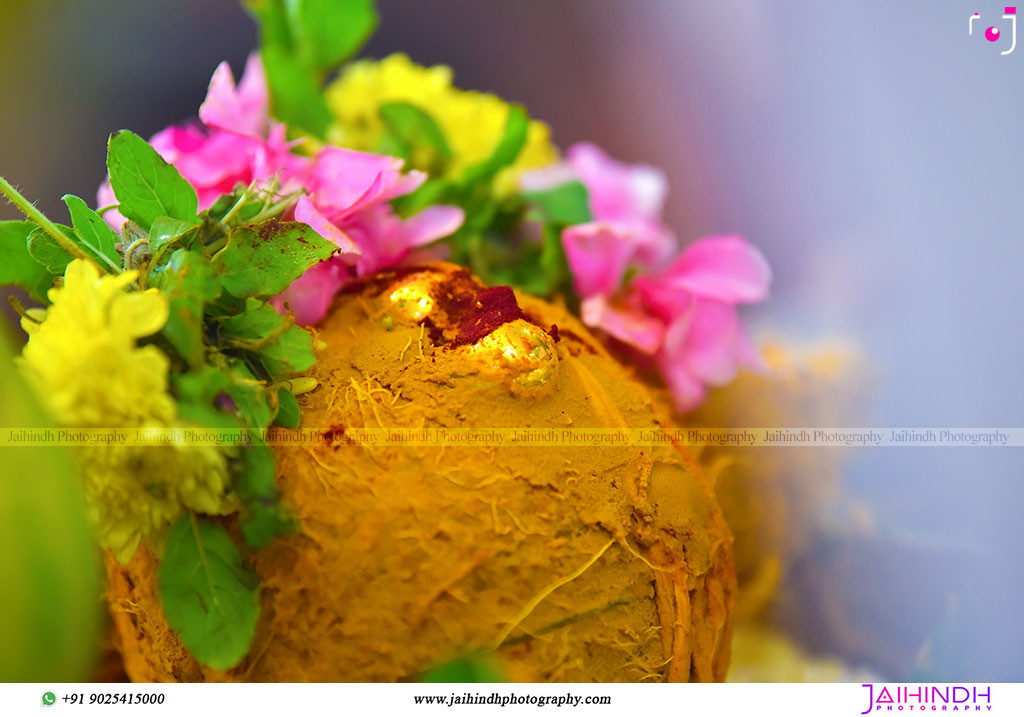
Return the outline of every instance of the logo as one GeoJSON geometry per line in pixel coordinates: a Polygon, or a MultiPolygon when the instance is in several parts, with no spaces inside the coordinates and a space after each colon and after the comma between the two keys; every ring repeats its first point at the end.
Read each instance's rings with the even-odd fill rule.
{"type": "Polygon", "coordinates": [[[991,687],[952,685],[939,686],[931,685],[919,685],[913,690],[908,686],[893,686],[881,684],[862,684],[867,693],[867,708],[859,714],[865,715],[877,712],[912,712],[916,711],[939,712],[988,712],[992,709],[991,700],[991,687]]]}
{"type": "MultiPolygon", "coordinates": [[[[1016,7],[1005,7],[1002,19],[1010,21],[1010,33],[1011,43],[1009,49],[1001,52],[1001,56],[1010,54],[1014,51],[1016,43],[1016,7]]],[[[1000,40],[1003,33],[997,26],[990,26],[984,32],[984,36],[987,41],[994,43],[1000,40]]],[[[981,19],[981,12],[975,12],[969,18],[969,36],[973,36],[975,21],[981,19]]]]}
{"type": "Polygon", "coordinates": [[[42,694],[42,701],[43,705],[49,706],[54,704],[56,700],[54,693],[48,691],[42,694]]]}

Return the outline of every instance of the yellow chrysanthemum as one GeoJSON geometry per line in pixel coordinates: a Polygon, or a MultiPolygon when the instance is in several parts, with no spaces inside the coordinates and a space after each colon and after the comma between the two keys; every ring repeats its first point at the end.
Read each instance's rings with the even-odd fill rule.
{"type": "MultiPolygon", "coordinates": [[[[49,290],[51,305],[40,323],[24,319],[21,324],[29,335],[21,360],[22,368],[60,426],[82,428],[164,428],[179,425],[176,403],[167,391],[168,359],[156,346],[137,346],[137,339],[156,333],[167,322],[169,307],[165,296],[154,289],[142,292],[127,290],[137,274],[129,271],[116,276],[102,275],[93,263],[75,259],[66,269],[63,287],[49,290]]],[[[213,514],[226,514],[236,507],[228,495],[229,479],[225,456],[214,447],[162,444],[151,446],[83,446],[78,454],[91,511],[103,547],[111,549],[122,562],[129,560],[141,540],[159,545],[167,527],[187,509],[213,514]]]]}
{"type": "MultiPolygon", "coordinates": [[[[384,129],[378,113],[380,105],[391,102],[408,102],[428,112],[442,129],[453,155],[445,170],[447,176],[458,177],[465,168],[489,157],[502,135],[508,115],[509,104],[492,94],[460,90],[452,85],[452,69],[446,66],[425,67],[416,64],[399,52],[380,60],[364,60],[350,64],[327,90],[327,101],[337,121],[329,137],[333,143],[365,151],[375,151],[384,129]]],[[[550,165],[558,159],[557,151],[550,141],[550,130],[546,124],[535,120],[530,123],[527,140],[516,162],[495,177],[494,190],[499,195],[506,196],[516,191],[519,178],[524,172],[550,165]]],[[[427,169],[413,156],[412,165],[427,169]]]]}

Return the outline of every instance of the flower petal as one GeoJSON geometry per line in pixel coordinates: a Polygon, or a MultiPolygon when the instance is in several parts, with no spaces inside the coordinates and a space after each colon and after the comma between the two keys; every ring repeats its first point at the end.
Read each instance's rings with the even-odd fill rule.
{"type": "Polygon", "coordinates": [[[593,222],[569,227],[563,232],[562,239],[569,267],[573,277],[576,290],[583,297],[598,295],[611,295],[618,290],[623,276],[641,238],[626,228],[600,222],[593,222]]]}
{"type": "MultiPolygon", "coordinates": [[[[114,194],[108,177],[100,186],[97,192],[97,209],[112,206],[120,204],[114,194]]],[[[116,231],[120,231],[127,220],[117,209],[111,209],[103,213],[103,218],[109,226],[116,231]]]]}
{"type": "Polygon", "coordinates": [[[209,188],[226,180],[232,181],[232,186],[226,187],[224,191],[232,191],[235,179],[240,183],[247,184],[252,174],[249,170],[255,151],[259,144],[256,140],[229,132],[218,131],[203,139],[202,143],[187,150],[177,152],[173,159],[168,159],[194,187],[209,188]]]}
{"type": "Polygon", "coordinates": [[[771,280],[771,270],[762,253],[739,236],[707,237],[691,244],[668,269],[664,276],[666,285],[676,290],[682,289],[707,298],[732,303],[758,302],[766,298],[771,280]]]}
{"type": "Polygon", "coordinates": [[[566,162],[558,162],[547,167],[522,174],[520,178],[520,188],[527,192],[543,192],[573,181],[581,181],[578,176],[566,162]]]}
{"type": "Polygon", "coordinates": [[[591,209],[595,219],[613,222],[628,222],[644,220],[660,223],[660,216],[667,189],[667,181],[662,171],[646,165],[630,165],[614,160],[592,143],[577,143],[567,151],[567,163],[587,187],[591,209]]]}
{"type": "Polygon", "coordinates": [[[465,212],[459,207],[442,205],[428,208],[403,221],[405,247],[410,248],[419,247],[448,236],[453,233],[461,226],[465,219],[465,212]]]}
{"type": "Polygon", "coordinates": [[[154,334],[166,324],[169,313],[169,305],[166,297],[155,288],[144,291],[127,294],[123,293],[113,301],[109,314],[110,325],[116,331],[124,335],[138,338],[154,334]]]}
{"type": "Polygon", "coordinates": [[[658,357],[658,365],[661,373],[673,397],[677,409],[683,413],[694,409],[702,402],[706,394],[705,386],[689,371],[687,364],[665,350],[658,357]]]}
{"type": "Polygon", "coordinates": [[[642,352],[651,355],[657,352],[662,342],[665,331],[664,325],[658,320],[635,308],[621,309],[611,306],[603,296],[597,295],[584,299],[581,303],[581,316],[584,323],[589,326],[601,328],[616,339],[633,346],[642,352]]]}
{"type": "Polygon", "coordinates": [[[262,138],[267,130],[269,104],[267,87],[262,65],[258,54],[254,53],[249,56],[241,84],[237,88],[229,65],[225,62],[220,63],[211,78],[206,97],[199,110],[199,117],[204,124],[210,127],[262,138]]]}
{"type": "Polygon", "coordinates": [[[206,140],[206,135],[200,128],[193,125],[169,126],[150,137],[149,143],[168,163],[175,164],[181,156],[201,149],[206,140]]]}
{"type": "Polygon", "coordinates": [[[703,299],[695,299],[691,313],[681,317],[669,327],[666,337],[666,348],[686,363],[691,374],[705,383],[716,385],[727,383],[736,375],[738,364],[735,339],[738,326],[738,317],[734,307],[725,303],[703,299]]]}
{"type": "Polygon", "coordinates": [[[308,325],[316,323],[325,315],[335,295],[352,277],[351,267],[339,258],[333,258],[312,267],[290,285],[287,290],[273,299],[271,303],[279,313],[286,314],[288,310],[293,311],[297,324],[308,325]]]}
{"type": "Polygon", "coordinates": [[[401,173],[403,159],[355,151],[334,146],[326,146],[316,156],[307,188],[314,197],[317,205],[329,216],[350,214],[376,203],[382,202],[412,191],[425,181],[426,177],[422,172],[401,173]]]}
{"type": "Polygon", "coordinates": [[[296,221],[307,224],[322,237],[334,243],[339,249],[342,255],[348,255],[355,257],[361,254],[360,250],[348,236],[335,225],[327,220],[313,205],[307,196],[298,198],[294,212],[294,217],[296,221]]]}
{"type": "Polygon", "coordinates": [[[406,220],[399,218],[388,203],[375,205],[354,215],[345,218],[343,226],[362,252],[357,265],[357,275],[364,276],[395,265],[402,261],[412,249],[448,235],[459,227],[464,218],[464,212],[456,207],[441,206],[429,208],[406,220]]]}

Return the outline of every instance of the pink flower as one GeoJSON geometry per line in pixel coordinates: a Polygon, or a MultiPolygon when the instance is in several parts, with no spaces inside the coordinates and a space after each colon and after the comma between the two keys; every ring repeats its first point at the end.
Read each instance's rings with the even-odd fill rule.
{"type": "Polygon", "coordinates": [[[737,236],[699,239],[672,260],[676,242],[673,234],[662,225],[661,214],[667,187],[663,173],[648,166],[621,164],[591,144],[577,144],[568,151],[566,162],[524,177],[524,187],[534,190],[549,188],[576,178],[586,186],[593,221],[565,229],[562,240],[575,288],[581,297],[582,320],[632,348],[657,367],[670,388],[679,411],[691,410],[703,400],[708,385],[721,385],[733,379],[740,365],[758,368],[762,360],[739,322],[736,304],[757,302],[766,298],[771,277],[770,267],[759,251],[737,236]],[[629,269],[643,271],[623,288],[623,280],[629,269]]]}
{"type": "MultiPolygon", "coordinates": [[[[253,53],[248,59],[242,80],[237,89],[229,66],[223,61],[216,69],[210,82],[206,98],[200,108],[199,115],[205,126],[192,125],[172,126],[160,131],[150,139],[150,143],[167,162],[175,166],[196,191],[200,210],[206,209],[221,195],[233,191],[238,184],[247,186],[255,180],[269,179],[280,169],[292,170],[309,163],[309,159],[291,155],[283,141],[283,126],[277,132],[271,130],[268,112],[269,101],[263,69],[258,54],[253,53]],[[294,161],[282,162],[284,153],[290,155],[294,161]]],[[[100,207],[117,203],[107,179],[100,187],[97,198],[100,207]]],[[[105,213],[105,219],[118,230],[126,219],[115,210],[105,213]]]]}
{"type": "Polygon", "coordinates": [[[688,246],[663,272],[652,277],[642,276],[637,278],[636,284],[654,310],[664,314],[674,314],[679,303],[692,295],[728,304],[753,303],[766,299],[772,272],[763,254],[739,236],[722,236],[701,239],[688,246]]]}
{"type": "Polygon", "coordinates": [[[316,161],[309,174],[307,188],[317,199],[317,204],[336,221],[415,190],[427,179],[425,174],[415,170],[402,174],[403,159],[368,153],[327,145],[317,154],[316,161]]]}
{"type": "Polygon", "coordinates": [[[257,53],[252,53],[248,58],[242,79],[237,88],[229,65],[224,61],[217,67],[209,83],[207,95],[199,110],[199,118],[207,127],[229,131],[258,138],[265,136],[268,130],[269,112],[269,96],[262,63],[257,53]]]}
{"type": "Polygon", "coordinates": [[[295,219],[308,224],[322,236],[338,244],[340,254],[310,269],[274,300],[274,306],[283,313],[290,308],[299,324],[313,324],[324,316],[335,294],[355,277],[365,276],[401,262],[411,250],[451,234],[463,223],[464,215],[460,208],[443,206],[431,207],[406,220],[397,217],[385,200],[379,200],[357,213],[349,213],[343,208],[333,221],[321,214],[307,198],[303,196],[295,207],[295,219]]]}
{"type": "Polygon", "coordinates": [[[566,155],[566,164],[588,189],[590,207],[595,220],[616,223],[631,223],[639,221],[648,221],[654,224],[660,223],[661,214],[667,190],[667,181],[663,173],[657,169],[643,164],[631,165],[619,162],[610,157],[595,145],[588,143],[578,143],[570,147],[566,155]]]}
{"type": "MultiPolygon", "coordinates": [[[[199,113],[203,126],[190,125],[170,127],[154,135],[150,143],[196,189],[200,211],[209,207],[217,198],[239,186],[278,178],[280,195],[304,189],[306,193],[288,213],[339,247],[334,257],[310,269],[273,302],[280,311],[293,310],[299,323],[310,324],[322,318],[336,292],[355,277],[372,273],[402,261],[410,251],[454,232],[465,218],[459,207],[431,207],[408,219],[397,218],[388,201],[417,189],[427,177],[420,172],[402,173],[403,160],[325,145],[312,158],[292,152],[296,142],[287,142],[285,125],[271,122],[265,74],[258,55],[250,55],[242,81],[236,85],[229,66],[222,62],[215,71],[199,113]]],[[[99,189],[98,202],[101,207],[117,203],[108,180],[99,189]]],[[[104,216],[117,229],[125,219],[114,210],[104,216]]]]}
{"type": "Polygon", "coordinates": [[[149,142],[167,162],[175,166],[196,191],[200,210],[208,208],[221,195],[233,191],[238,184],[246,186],[259,177],[253,171],[257,158],[263,150],[263,141],[225,131],[205,132],[197,126],[172,127],[159,131],[149,142]]]}
{"type": "Polygon", "coordinates": [[[707,385],[722,385],[732,380],[741,365],[756,369],[762,365],[761,357],[739,322],[736,304],[762,301],[767,298],[772,273],[762,254],[739,236],[703,238],[689,246],[663,272],[638,277],[627,289],[625,296],[615,308],[602,306],[608,301],[603,295],[584,299],[584,321],[602,328],[617,339],[652,357],[673,394],[678,410],[691,410],[703,400],[707,385]]]}
{"type": "Polygon", "coordinates": [[[316,231],[338,245],[342,255],[308,271],[274,301],[280,311],[291,309],[300,324],[316,323],[325,313],[334,295],[352,278],[369,275],[401,262],[410,251],[450,234],[463,224],[464,212],[456,207],[438,206],[429,208],[405,220],[396,217],[388,200],[415,190],[425,181],[426,175],[416,171],[403,174],[400,159],[329,146],[320,151],[306,178],[306,187],[311,195],[300,199],[295,208],[295,219],[308,224],[316,231]]]}
{"type": "Polygon", "coordinates": [[[399,219],[387,205],[380,205],[373,210],[362,214],[346,228],[362,251],[356,267],[360,276],[372,274],[385,268],[398,264],[412,249],[424,246],[438,239],[449,235],[461,226],[464,219],[463,211],[459,207],[441,206],[431,207],[406,220],[399,219]]]}
{"type": "Polygon", "coordinates": [[[294,314],[295,321],[301,325],[311,325],[320,320],[327,312],[334,297],[353,277],[352,268],[344,256],[333,257],[310,268],[290,285],[286,291],[272,299],[271,303],[280,314],[287,314],[289,310],[294,314]]]}
{"type": "Polygon", "coordinates": [[[442,206],[430,207],[407,219],[401,219],[394,212],[388,201],[415,190],[425,181],[426,175],[420,172],[401,173],[403,162],[399,159],[329,146],[319,152],[305,179],[309,197],[300,199],[295,208],[295,219],[308,224],[323,236],[338,244],[342,255],[309,270],[274,301],[279,310],[291,309],[300,324],[312,324],[324,316],[334,295],[352,278],[369,275],[401,262],[412,250],[449,235],[459,228],[464,220],[464,211],[458,207],[442,206]]]}
{"type": "Polygon", "coordinates": [[[618,290],[628,265],[635,256],[638,243],[636,235],[628,231],[597,222],[591,222],[566,228],[562,235],[563,245],[569,267],[573,276],[575,289],[580,296],[611,295],[618,290]]]}
{"type": "Polygon", "coordinates": [[[637,349],[643,354],[652,355],[656,354],[662,345],[666,330],[665,323],[659,318],[647,313],[638,294],[634,292],[627,295],[621,305],[614,305],[603,295],[596,295],[583,299],[581,303],[581,317],[584,323],[590,326],[599,327],[616,339],[637,349]]]}
{"type": "MultiPolygon", "coordinates": [[[[620,263],[624,272],[628,265],[655,266],[671,257],[677,246],[676,237],[662,224],[661,215],[668,183],[662,171],[646,165],[631,165],[615,161],[592,143],[577,143],[569,149],[564,162],[526,175],[521,179],[525,189],[535,191],[546,189],[574,180],[580,181],[587,189],[592,222],[567,229],[563,239],[570,265],[577,283],[595,267],[587,258],[596,242],[610,246],[615,235],[623,246],[615,250],[609,261],[617,266],[605,268],[617,270],[620,263]],[[574,260],[581,260],[581,266],[574,265],[574,260]]],[[[581,294],[590,293],[577,287],[581,294]]],[[[602,271],[606,278],[611,275],[602,271]]]]}

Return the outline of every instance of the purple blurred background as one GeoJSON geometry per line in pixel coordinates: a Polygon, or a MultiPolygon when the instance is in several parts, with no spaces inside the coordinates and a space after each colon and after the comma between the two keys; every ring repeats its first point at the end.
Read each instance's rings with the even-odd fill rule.
{"type": "MultiPolygon", "coordinates": [[[[552,126],[557,144],[590,139],[621,159],[663,166],[672,185],[667,218],[684,241],[711,233],[740,233],[764,249],[777,274],[773,300],[749,313],[754,325],[794,338],[849,337],[859,342],[876,365],[878,380],[867,425],[978,427],[1022,426],[1021,307],[1024,303],[1024,247],[1020,216],[1024,146],[1019,136],[1024,47],[1003,57],[1009,39],[993,44],[967,34],[967,17],[976,10],[996,24],[1003,5],[871,0],[830,4],[795,0],[578,0],[573,2],[448,0],[380,0],[382,26],[363,54],[376,57],[401,49],[418,62],[451,64],[459,84],[519,101],[552,126]]],[[[816,561],[795,571],[811,600],[823,590],[850,605],[864,628],[854,633],[827,624],[802,636],[806,645],[821,651],[838,650],[891,678],[1014,681],[1024,678],[1023,453],[1019,448],[860,448],[851,452],[846,488],[869,505],[876,528],[870,538],[824,544],[816,561]]],[[[67,191],[92,199],[102,174],[108,132],[125,126],[144,136],[195,113],[215,65],[227,58],[237,71],[256,42],[256,29],[233,0],[163,2],[134,0],[0,1],[0,171],[56,219],[64,216],[59,197],[67,191]]],[[[0,218],[14,218],[13,208],[1,206],[0,218]]]]}

